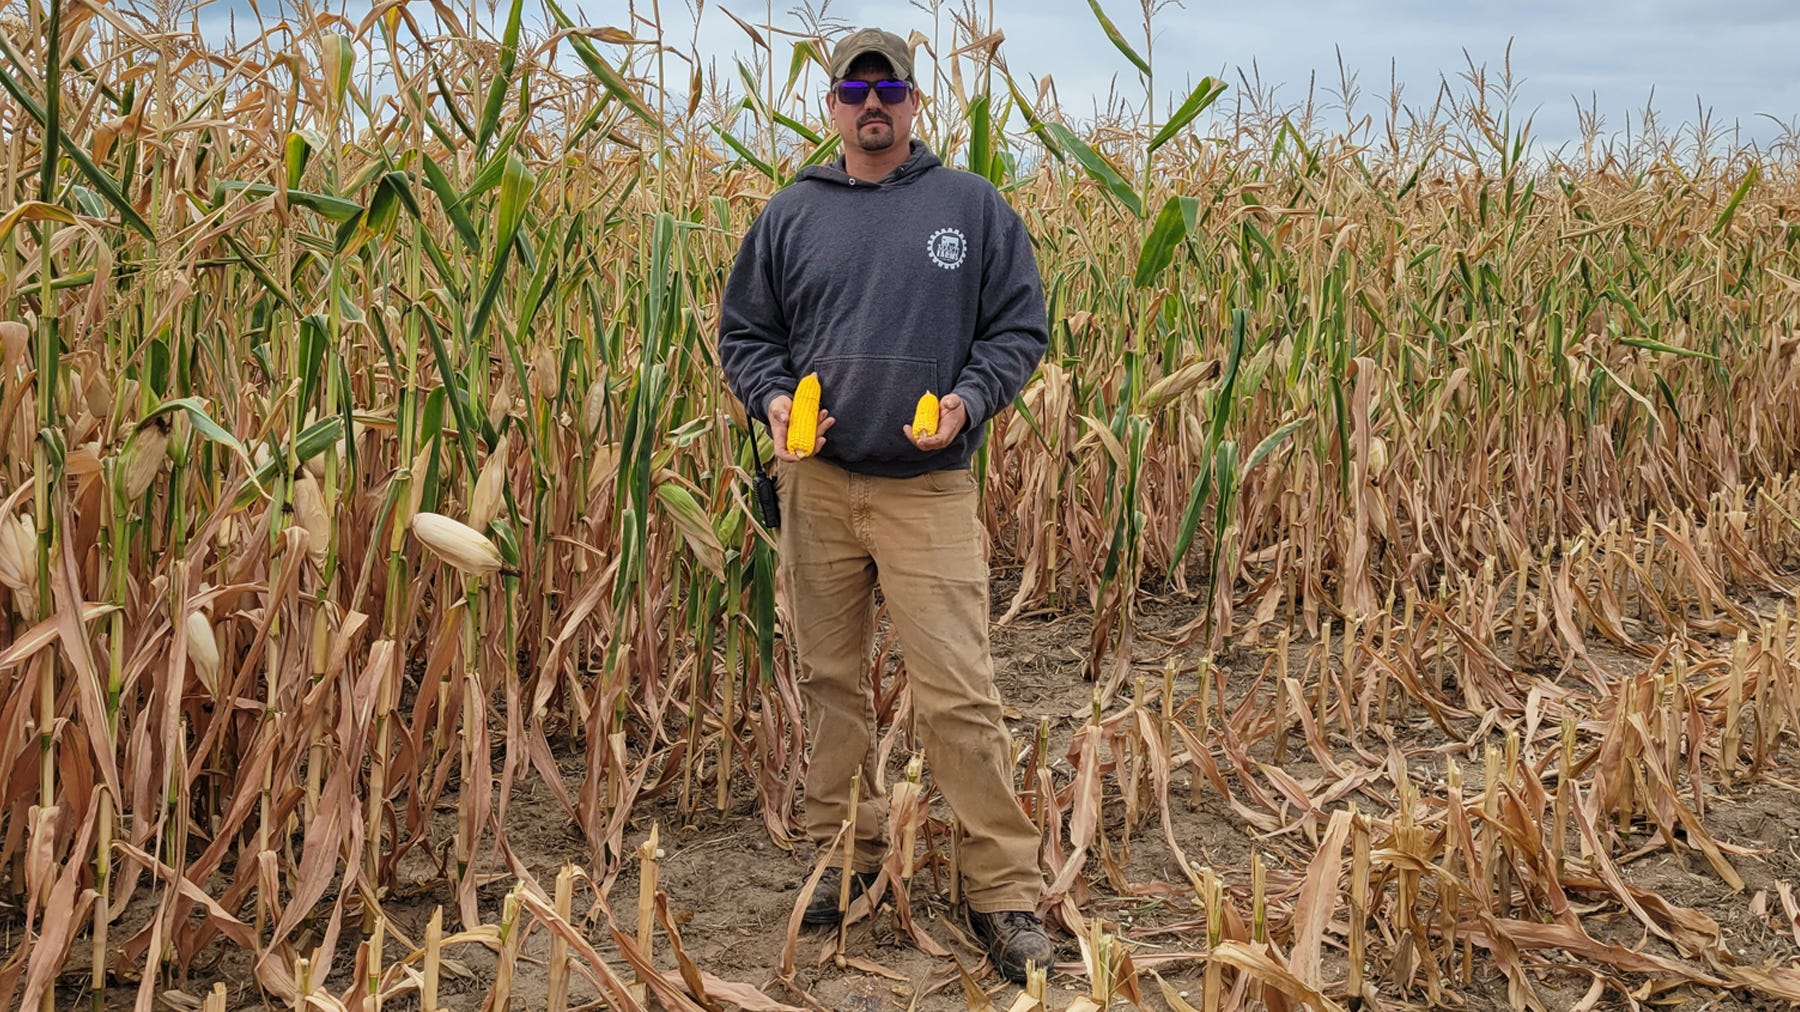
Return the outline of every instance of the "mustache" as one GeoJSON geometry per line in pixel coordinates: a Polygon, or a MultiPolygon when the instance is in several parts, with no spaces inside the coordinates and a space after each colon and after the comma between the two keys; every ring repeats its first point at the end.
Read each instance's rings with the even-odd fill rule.
{"type": "Polygon", "coordinates": [[[858,126],[865,125],[872,122],[879,122],[891,125],[891,119],[882,113],[871,111],[858,118],[858,126]]]}

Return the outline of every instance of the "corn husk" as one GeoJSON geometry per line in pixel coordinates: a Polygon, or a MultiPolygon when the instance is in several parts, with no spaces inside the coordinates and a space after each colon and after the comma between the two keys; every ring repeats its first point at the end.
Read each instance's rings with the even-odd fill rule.
{"type": "Polygon", "coordinates": [[[594,433],[602,420],[607,401],[607,384],[604,376],[598,376],[591,383],[584,398],[582,412],[582,435],[590,435],[594,433]]]}
{"type": "Polygon", "coordinates": [[[430,550],[448,564],[466,574],[481,577],[490,576],[504,569],[504,560],[492,542],[468,525],[437,513],[421,512],[414,516],[411,526],[414,535],[430,550]]]}
{"type": "Polygon", "coordinates": [[[199,611],[189,612],[185,622],[187,641],[187,655],[192,662],[196,674],[209,691],[216,695],[219,689],[219,676],[221,668],[221,658],[212,626],[205,614],[199,611]]]}
{"type": "Polygon", "coordinates": [[[10,375],[24,358],[28,348],[30,328],[20,321],[7,320],[0,322],[0,368],[10,375]]]}
{"type": "Polygon", "coordinates": [[[98,430],[99,424],[98,418],[92,413],[84,409],[76,416],[68,420],[67,425],[66,436],[68,443],[78,445],[86,441],[98,430]]]}
{"type": "Polygon", "coordinates": [[[311,473],[303,473],[294,486],[294,506],[296,522],[305,530],[308,536],[307,552],[315,565],[324,568],[330,544],[331,524],[325,505],[321,487],[311,473]]]}
{"type": "Polygon", "coordinates": [[[497,384],[487,410],[487,419],[490,426],[497,430],[514,408],[515,396],[510,372],[497,384]]]}
{"type": "Polygon", "coordinates": [[[88,412],[98,418],[106,417],[111,409],[113,401],[113,389],[105,368],[98,368],[90,371],[85,377],[82,386],[83,401],[88,412]]]}
{"type": "Polygon", "coordinates": [[[165,460],[170,439],[170,430],[167,421],[160,418],[138,431],[130,438],[125,448],[120,472],[125,496],[129,500],[135,500],[143,496],[161,470],[165,460]]]}
{"type": "Polygon", "coordinates": [[[24,594],[35,590],[37,577],[37,534],[32,517],[28,514],[0,517],[0,584],[24,594]]]}
{"type": "MultiPolygon", "coordinates": [[[[304,468],[316,478],[324,481],[326,454],[324,450],[302,462],[304,468]]],[[[344,461],[348,456],[347,441],[343,436],[331,444],[339,461],[344,461]]],[[[366,428],[361,422],[352,421],[350,440],[360,439],[366,428]]],[[[309,419],[308,426],[313,423],[309,419]]]]}
{"type": "Polygon", "coordinates": [[[560,385],[560,376],[558,366],[558,358],[553,349],[546,345],[537,349],[530,364],[528,372],[528,388],[532,397],[540,401],[548,401],[555,397],[560,385]]]}
{"type": "Polygon", "coordinates": [[[482,467],[472,496],[468,525],[477,531],[485,531],[498,512],[503,501],[502,495],[508,461],[510,437],[503,436],[482,467]]]}
{"type": "Polygon", "coordinates": [[[428,444],[422,448],[414,458],[410,467],[406,514],[396,521],[410,524],[412,517],[418,513],[423,499],[424,485],[428,472],[433,448],[428,444]]]}

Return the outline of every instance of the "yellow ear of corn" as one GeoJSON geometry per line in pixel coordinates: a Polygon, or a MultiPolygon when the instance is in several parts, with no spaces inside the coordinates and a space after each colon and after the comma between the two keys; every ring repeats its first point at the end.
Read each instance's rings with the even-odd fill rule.
{"type": "Polygon", "coordinates": [[[915,436],[936,435],[939,424],[939,400],[932,392],[928,391],[919,398],[911,428],[915,436]]]}
{"type": "Polygon", "coordinates": [[[794,394],[787,433],[787,448],[790,453],[803,457],[812,454],[816,440],[821,393],[817,372],[806,375],[799,383],[794,394]]]}

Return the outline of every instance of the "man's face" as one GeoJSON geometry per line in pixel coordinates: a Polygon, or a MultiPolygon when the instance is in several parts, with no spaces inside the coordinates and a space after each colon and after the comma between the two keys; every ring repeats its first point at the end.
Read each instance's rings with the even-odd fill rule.
{"type": "MultiPolygon", "coordinates": [[[[863,103],[854,106],[840,100],[835,84],[828,97],[828,104],[834,124],[846,147],[854,146],[860,150],[872,154],[887,151],[897,146],[904,149],[910,139],[910,130],[917,107],[916,89],[909,89],[905,100],[895,105],[884,104],[871,86],[863,103]]],[[[896,79],[891,70],[860,65],[851,69],[845,80],[873,83],[896,79]]]]}

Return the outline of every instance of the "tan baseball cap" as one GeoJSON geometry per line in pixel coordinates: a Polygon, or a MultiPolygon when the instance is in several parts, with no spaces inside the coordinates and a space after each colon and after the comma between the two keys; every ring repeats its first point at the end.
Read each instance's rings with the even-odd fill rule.
{"type": "Polygon", "coordinates": [[[885,58],[899,79],[913,81],[913,64],[910,50],[905,40],[893,33],[875,28],[865,28],[854,32],[837,43],[832,52],[830,60],[830,73],[834,81],[843,79],[850,67],[858,57],[868,53],[873,53],[885,58]]]}

